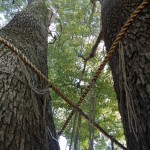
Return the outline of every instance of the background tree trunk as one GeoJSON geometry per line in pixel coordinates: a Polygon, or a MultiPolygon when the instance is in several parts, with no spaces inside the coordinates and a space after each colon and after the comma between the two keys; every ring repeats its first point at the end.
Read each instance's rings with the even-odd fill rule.
{"type": "MultiPolygon", "coordinates": [[[[150,6],[148,6],[138,17],[134,23],[125,36],[110,62],[110,66],[112,71],[114,81],[114,85],[117,96],[119,108],[123,124],[127,142],[127,146],[129,150],[150,150],[150,89],[150,6]]],[[[102,7],[102,23],[104,34],[104,39],[107,50],[110,48],[115,38],[123,25],[129,16],[142,1],[132,0],[104,0],[102,7]]]]}
{"type": "MultiPolygon", "coordinates": [[[[1,43],[0,44],[0,150],[44,150],[48,149],[53,150],[59,150],[59,145],[57,141],[50,103],[50,99],[49,92],[45,85],[30,68],[25,65],[13,52],[1,43]]],[[[48,75],[47,60],[47,53],[48,43],[47,45],[48,26],[49,22],[48,17],[49,13],[43,0],[35,1],[31,0],[27,8],[15,16],[10,22],[10,23],[0,30],[0,36],[8,40],[24,53],[33,64],[47,76],[48,75]]]]}

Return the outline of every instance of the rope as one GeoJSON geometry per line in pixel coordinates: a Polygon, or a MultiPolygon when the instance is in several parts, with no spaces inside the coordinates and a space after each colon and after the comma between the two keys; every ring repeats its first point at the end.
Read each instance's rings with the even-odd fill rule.
{"type": "MultiPolygon", "coordinates": [[[[127,21],[122,28],[120,32],[117,36],[111,48],[110,49],[110,50],[104,60],[100,65],[97,70],[94,77],[91,80],[85,90],[81,96],[79,101],[78,102],[76,106],[80,107],[82,103],[83,103],[85,98],[90,90],[90,89],[92,86],[93,82],[97,82],[96,81],[104,68],[107,63],[111,58],[115,51],[119,43],[123,38],[125,34],[128,30],[129,28],[135,20],[136,18],[145,7],[149,4],[150,0],[144,0],[138,7],[131,15],[129,19],[127,21]]],[[[59,133],[61,135],[64,131],[68,125],[70,121],[75,113],[75,110],[72,110],[72,111],[64,124],[64,125],[59,133]]]]}
{"type": "MultiPolygon", "coordinates": [[[[76,111],[78,111],[84,118],[90,122],[91,122],[92,118],[91,118],[82,111],[82,110],[72,103],[70,99],[66,96],[51,83],[43,73],[34,66],[22,52],[9,42],[3,38],[1,36],[0,38],[0,42],[2,43],[9,48],[17,55],[21,58],[23,62],[33,70],[40,78],[41,79],[56,93],[67,103],[76,111]]],[[[103,133],[104,135],[110,139],[112,139],[112,137],[97,124],[96,122],[92,121],[93,124],[95,128],[99,130],[99,132],[103,133]]],[[[127,149],[124,146],[115,139],[113,137],[114,143],[123,149],[127,149]]]]}
{"type": "MultiPolygon", "coordinates": [[[[91,122],[92,118],[91,118],[82,111],[82,110],[72,103],[70,99],[68,98],[60,91],[47,79],[45,75],[32,64],[25,55],[9,42],[1,37],[0,38],[0,42],[2,43],[9,48],[17,55],[21,58],[23,62],[33,70],[44,82],[46,82],[48,86],[64,100],[75,110],[73,111],[78,111],[84,118],[90,122],[91,122]]],[[[92,121],[94,127],[100,132],[110,139],[112,139],[112,137],[97,124],[96,122],[92,121]]],[[[115,139],[113,137],[113,139],[114,143],[123,149],[127,149],[124,146],[115,139]]]]}
{"type": "MultiPolygon", "coordinates": [[[[99,76],[107,62],[109,61],[113,54],[118,44],[122,39],[129,28],[140,12],[149,4],[150,0],[144,0],[142,3],[131,16],[126,23],[119,34],[114,42],[114,43],[109,52],[102,63],[98,68],[93,78],[89,83],[85,90],[81,96],[80,100],[77,105],[74,105],[68,97],[67,97],[52,84],[42,72],[35,67],[22,52],[9,42],[3,38],[1,36],[0,38],[0,42],[2,43],[9,48],[17,55],[21,58],[21,60],[35,72],[40,78],[41,79],[56,93],[73,108],[73,112],[72,110],[73,116],[76,111],[78,111],[86,120],[91,121],[92,119],[82,111],[79,107],[82,103],[84,100],[84,99],[90,90],[90,88],[93,82],[95,82],[99,76]]],[[[97,129],[107,137],[110,139],[113,139],[114,143],[123,149],[126,149],[123,145],[113,138],[97,124],[97,123],[93,121],[93,124],[96,129],[97,129]]],[[[65,128],[64,129],[66,128],[68,124],[67,124],[65,128]]],[[[68,121],[70,122],[71,119],[68,121]]],[[[71,118],[73,117],[69,117],[71,118]]]]}

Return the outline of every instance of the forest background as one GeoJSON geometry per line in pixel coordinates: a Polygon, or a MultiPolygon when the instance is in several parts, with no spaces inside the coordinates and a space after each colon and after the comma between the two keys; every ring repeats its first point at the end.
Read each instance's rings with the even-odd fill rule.
{"type": "MultiPolygon", "coordinates": [[[[74,1],[66,0],[52,0],[47,2],[48,7],[53,10],[52,21],[49,30],[49,39],[48,37],[49,45],[48,54],[49,78],[52,82],[76,104],[83,90],[93,75],[98,66],[102,61],[106,53],[103,40],[99,45],[94,57],[86,61],[86,59],[92,51],[92,48],[95,43],[101,28],[101,8],[99,2],[96,2],[94,6],[89,0],[78,0],[74,1]]],[[[113,86],[112,76],[108,65],[107,65],[100,77],[92,88],[81,108],[100,125],[103,129],[120,142],[125,144],[123,129],[118,109],[116,97],[113,86]]],[[[104,136],[95,129],[93,127],[90,123],[85,120],[78,114],[76,114],[61,137],[67,141],[66,146],[65,144],[66,149],[88,150],[91,146],[94,150],[107,150],[111,149],[111,141],[104,136]]],[[[0,0],[0,27],[2,27],[17,13],[26,7],[27,3],[25,0],[0,0]]],[[[59,132],[72,109],[54,93],[50,91],[52,99],[52,107],[54,116],[56,131],[59,132]]],[[[119,149],[116,145],[114,149],[119,149]]]]}

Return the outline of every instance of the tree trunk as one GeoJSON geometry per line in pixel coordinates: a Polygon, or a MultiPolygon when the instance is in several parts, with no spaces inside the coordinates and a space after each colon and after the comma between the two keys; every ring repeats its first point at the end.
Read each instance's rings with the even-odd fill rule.
{"type": "MultiPolygon", "coordinates": [[[[124,128],[126,138],[127,142],[127,146],[128,150],[150,150],[150,5],[144,9],[130,28],[120,44],[119,44],[118,48],[110,62],[110,66],[112,71],[114,81],[114,85],[117,96],[119,109],[121,116],[124,128]]],[[[105,0],[102,5],[102,22],[104,35],[104,39],[107,50],[110,48],[115,38],[123,25],[126,21],[130,15],[137,7],[142,1],[140,0],[105,0]]]]}
{"type": "MultiPolygon", "coordinates": [[[[59,145],[57,141],[54,123],[53,122],[50,100],[49,92],[45,85],[30,68],[26,66],[20,58],[14,54],[11,50],[1,43],[0,44],[0,150],[59,150],[59,145]]],[[[50,13],[46,7],[45,2],[41,0],[36,1],[30,0],[27,8],[15,16],[5,27],[0,30],[0,36],[6,39],[14,45],[24,53],[33,64],[47,76],[48,76],[47,59],[47,53],[48,43],[47,45],[48,26],[49,22],[48,17],[49,13],[50,13]]]]}

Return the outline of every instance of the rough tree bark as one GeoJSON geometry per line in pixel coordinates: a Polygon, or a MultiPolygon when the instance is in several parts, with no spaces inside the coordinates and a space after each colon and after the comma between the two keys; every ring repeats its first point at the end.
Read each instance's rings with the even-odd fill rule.
{"type": "MultiPolygon", "coordinates": [[[[150,4],[138,17],[118,47],[118,48],[110,62],[110,66],[112,71],[114,81],[114,85],[117,96],[119,109],[121,116],[124,128],[126,138],[127,142],[127,150],[150,150],[150,4]]],[[[135,9],[142,1],[140,0],[105,0],[102,4],[102,23],[104,35],[104,40],[108,51],[118,33],[125,22],[130,15],[135,9]]]]}
{"type": "MultiPolygon", "coordinates": [[[[1,43],[0,44],[0,150],[59,150],[59,145],[57,141],[55,129],[51,110],[49,93],[45,85],[30,68],[25,65],[12,51],[1,43]]],[[[24,53],[33,64],[43,72],[46,76],[48,75],[47,62],[47,51],[48,43],[47,45],[48,27],[49,21],[48,17],[50,12],[48,10],[45,4],[44,0],[30,0],[27,8],[15,16],[5,27],[0,30],[0,36],[6,39],[13,44],[24,53]]]]}

